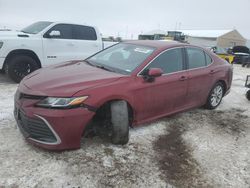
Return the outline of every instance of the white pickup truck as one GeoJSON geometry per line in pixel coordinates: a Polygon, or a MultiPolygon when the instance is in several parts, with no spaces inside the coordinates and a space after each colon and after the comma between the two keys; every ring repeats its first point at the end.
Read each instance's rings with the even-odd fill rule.
{"type": "Polygon", "coordinates": [[[96,27],[67,23],[56,22],[40,21],[42,22],[37,22],[19,31],[0,31],[0,71],[4,72],[9,75],[10,78],[16,82],[20,82],[23,77],[35,70],[39,68],[57,63],[73,60],[82,60],[111,45],[116,44],[113,42],[103,42],[101,35],[96,27]]]}

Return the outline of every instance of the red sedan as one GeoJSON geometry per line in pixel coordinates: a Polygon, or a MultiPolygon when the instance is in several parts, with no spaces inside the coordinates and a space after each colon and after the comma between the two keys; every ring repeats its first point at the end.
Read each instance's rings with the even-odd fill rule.
{"type": "Polygon", "coordinates": [[[76,61],[63,63],[38,70],[25,77],[20,84],[15,96],[15,117],[19,128],[28,141],[44,148],[56,150],[73,149],[79,148],[81,137],[92,127],[97,125],[110,131],[112,144],[126,144],[129,139],[129,128],[175,113],[198,107],[204,106],[209,109],[214,109],[219,105],[223,97],[229,92],[232,79],[232,66],[209,51],[200,47],[185,44],[160,41],[133,41],[118,44],[100,52],[83,61],[76,61]]]}

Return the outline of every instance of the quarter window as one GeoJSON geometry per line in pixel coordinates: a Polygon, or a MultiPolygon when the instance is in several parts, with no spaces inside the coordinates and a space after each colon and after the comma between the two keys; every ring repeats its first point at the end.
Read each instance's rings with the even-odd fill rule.
{"type": "Polygon", "coordinates": [[[82,40],[97,40],[97,37],[95,29],[92,27],[78,25],[74,25],[73,28],[73,39],[82,40]]]}
{"type": "Polygon", "coordinates": [[[206,66],[206,62],[205,55],[203,51],[204,50],[202,50],[195,48],[187,48],[187,54],[189,66],[189,69],[192,69],[206,66]]]}
{"type": "Polygon", "coordinates": [[[172,73],[183,70],[183,60],[182,49],[180,48],[176,48],[178,49],[172,49],[165,52],[160,55],[150,64],[149,65],[146,69],[147,70],[149,70],[151,68],[160,68],[163,70],[164,74],[168,73],[172,73]]]}

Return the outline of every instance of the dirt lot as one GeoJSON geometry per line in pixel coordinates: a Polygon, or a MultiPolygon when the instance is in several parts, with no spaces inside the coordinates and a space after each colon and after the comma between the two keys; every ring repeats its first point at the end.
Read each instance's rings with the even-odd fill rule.
{"type": "Polygon", "coordinates": [[[0,187],[76,187],[250,187],[250,103],[245,97],[244,82],[247,74],[250,74],[250,69],[240,67],[235,65],[233,84],[231,93],[225,97],[220,107],[213,111],[198,109],[162,119],[157,122],[135,129],[131,129],[130,143],[125,146],[114,146],[98,137],[83,139],[79,150],[56,153],[42,150],[32,146],[25,141],[17,128],[12,114],[13,108],[13,96],[17,86],[0,73],[0,187]]]}

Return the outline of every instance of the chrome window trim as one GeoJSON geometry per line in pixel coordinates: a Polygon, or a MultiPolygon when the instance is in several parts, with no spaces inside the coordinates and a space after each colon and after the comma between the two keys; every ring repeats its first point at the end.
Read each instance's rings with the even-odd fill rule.
{"type": "Polygon", "coordinates": [[[43,144],[50,145],[57,145],[61,143],[61,140],[57,133],[56,133],[48,121],[44,118],[40,116],[35,114],[35,116],[42,120],[47,125],[54,135],[56,139],[56,142],[51,143],[43,141],[37,140],[38,139],[28,138],[29,139],[36,142],[43,144]]]}
{"type": "MultiPolygon", "coordinates": [[[[191,47],[187,46],[182,46],[180,47],[176,47],[170,48],[165,50],[160,53],[147,64],[142,70],[137,73],[137,77],[143,77],[143,75],[140,75],[154,60],[162,54],[170,50],[175,49],[179,49],[179,48],[187,50],[185,49],[188,48],[196,48],[202,50],[205,54],[203,55],[207,54],[212,60],[212,63],[203,67],[201,67],[190,69],[187,67],[187,69],[183,70],[170,73],[161,74],[163,75],[161,76],[171,75],[177,73],[184,72],[192,70],[203,69],[201,68],[206,68],[212,65],[214,62],[213,58],[201,48],[200,47],[190,46],[191,47]]],[[[184,58],[183,63],[187,62],[186,58],[185,60],[184,58]]]]}

